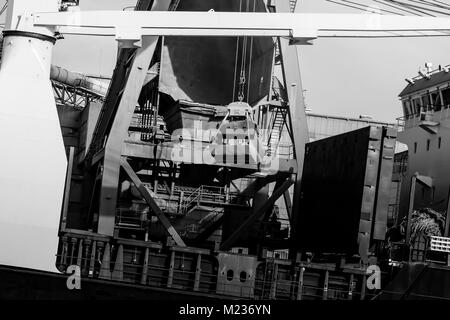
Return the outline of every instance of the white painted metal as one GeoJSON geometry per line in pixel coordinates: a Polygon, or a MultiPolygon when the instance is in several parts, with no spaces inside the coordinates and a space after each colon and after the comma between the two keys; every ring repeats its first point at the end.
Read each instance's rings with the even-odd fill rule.
{"type": "Polygon", "coordinates": [[[38,1],[20,0],[9,0],[7,13],[6,15],[5,30],[15,30],[28,31],[53,36],[54,26],[46,27],[38,27],[33,25],[33,12],[45,11],[46,12],[58,12],[58,0],[42,0],[38,1]]]}
{"type": "Polygon", "coordinates": [[[437,251],[450,253],[450,238],[446,237],[432,236],[431,235],[430,248],[433,251],[437,251]]]}
{"type": "Polygon", "coordinates": [[[86,12],[35,13],[35,26],[60,26],[60,32],[70,34],[85,34],[109,36],[116,36],[117,40],[140,40],[141,36],[151,35],[174,36],[255,36],[288,37],[302,42],[319,37],[377,37],[443,35],[442,31],[450,31],[450,18],[445,18],[368,14],[326,14],[304,13],[247,13],[225,12],[181,12],[90,11],[86,12]]]}
{"type": "MultiPolygon", "coordinates": [[[[0,165],[0,264],[56,272],[55,265],[58,241],[58,232],[62,203],[67,162],[53,94],[49,80],[49,75],[53,44],[47,41],[23,36],[4,36],[2,63],[0,71],[0,148],[1,152],[0,165]]],[[[29,10],[57,10],[57,1],[23,1],[10,0],[6,30],[21,30],[48,35],[53,35],[52,30],[30,24],[30,15],[23,14],[29,10]],[[22,19],[16,18],[22,14],[22,19]]]]}

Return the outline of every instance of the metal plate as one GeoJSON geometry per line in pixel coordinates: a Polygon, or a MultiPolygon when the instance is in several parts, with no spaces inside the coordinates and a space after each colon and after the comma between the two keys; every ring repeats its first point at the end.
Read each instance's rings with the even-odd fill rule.
{"type": "MultiPolygon", "coordinates": [[[[224,105],[237,100],[237,84],[239,80],[240,63],[242,58],[241,54],[236,55],[238,42],[236,37],[165,37],[162,52],[160,78],[160,91],[169,95],[175,100],[185,100],[197,102],[224,105]]],[[[272,68],[274,44],[272,38],[247,38],[246,86],[250,85],[249,96],[245,95],[244,101],[251,103],[259,100],[269,93],[272,68]]],[[[235,12],[240,11],[240,0],[181,0],[176,11],[207,11],[211,10],[235,12]]],[[[242,11],[266,12],[263,0],[250,0],[248,11],[244,1],[242,11]]],[[[238,52],[241,52],[243,38],[241,37],[238,52]]]]}
{"type": "Polygon", "coordinates": [[[297,227],[297,246],[300,250],[327,253],[342,253],[355,254],[361,252],[367,252],[372,226],[372,220],[375,202],[379,168],[380,147],[382,139],[382,128],[368,127],[360,129],[307,144],[304,166],[299,217],[297,227]]]}

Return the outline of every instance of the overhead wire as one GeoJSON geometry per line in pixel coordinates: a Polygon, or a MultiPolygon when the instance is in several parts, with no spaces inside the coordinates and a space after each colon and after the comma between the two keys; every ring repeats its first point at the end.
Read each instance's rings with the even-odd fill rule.
{"type": "Polygon", "coordinates": [[[429,16],[434,17],[437,15],[442,16],[446,16],[450,15],[450,4],[437,0],[405,0],[401,1],[397,0],[378,0],[364,1],[336,0],[325,0],[328,2],[354,9],[367,12],[375,12],[376,9],[380,14],[382,13],[400,15],[404,15],[429,16]],[[372,3],[377,5],[375,7],[370,5],[372,3]]]}
{"type": "MultiPolygon", "coordinates": [[[[243,101],[245,97],[245,86],[247,81],[246,77],[247,57],[248,36],[244,36],[243,39],[242,49],[241,60],[241,65],[239,81],[238,99],[239,101],[243,101]]],[[[250,4],[249,1],[251,0],[246,0],[246,5],[245,12],[249,12],[250,8],[250,4]]]]}
{"type": "Polygon", "coordinates": [[[389,4],[384,2],[390,2],[387,0],[372,0],[375,2],[383,5],[388,6],[401,11],[412,14],[418,16],[420,16],[420,14],[412,11],[410,11],[402,7],[399,7],[393,4],[389,3],[389,4]]]}
{"type": "Polygon", "coordinates": [[[425,15],[434,17],[435,16],[430,13],[425,11],[420,10],[421,8],[415,5],[410,4],[394,0],[386,0],[386,2],[392,3],[407,9],[414,12],[418,13],[420,16],[425,15]]]}
{"type": "MultiPolygon", "coordinates": [[[[236,39],[236,48],[235,61],[235,65],[234,78],[233,82],[236,82],[237,80],[238,59],[238,56],[240,44],[240,38],[239,35],[236,39]]],[[[233,88],[233,96],[232,101],[235,101],[236,93],[236,83],[234,83],[233,88]]],[[[242,0],[240,0],[239,5],[239,12],[242,12],[242,0]]],[[[238,87],[240,86],[238,85],[237,85],[238,87]]]]}
{"type": "MultiPolygon", "coordinates": [[[[254,38],[252,37],[251,36],[250,48],[250,52],[249,56],[250,58],[248,75],[247,88],[247,102],[249,102],[250,94],[251,73],[252,65],[253,47],[253,42],[254,38]]],[[[253,0],[253,12],[256,12],[256,0],[253,0]]]]}
{"type": "Polygon", "coordinates": [[[428,5],[444,9],[449,10],[450,10],[450,5],[448,4],[443,4],[433,3],[429,1],[424,0],[421,2],[427,3],[428,5]]]}
{"type": "Polygon", "coordinates": [[[389,1],[397,4],[401,6],[403,6],[420,13],[428,16],[435,17],[434,15],[428,12],[422,10],[424,9],[415,5],[410,4],[395,0],[389,0],[389,1]]]}
{"type": "MultiPolygon", "coordinates": [[[[450,13],[443,12],[438,10],[432,9],[425,7],[412,4],[407,4],[408,6],[418,8],[418,9],[427,11],[444,15],[448,15],[450,13]]],[[[409,2],[418,3],[424,5],[428,5],[422,1],[412,0],[408,0],[409,2]]],[[[434,6],[433,6],[434,8],[436,7],[434,6]]]]}
{"type": "Polygon", "coordinates": [[[328,2],[337,4],[343,6],[348,7],[362,11],[367,12],[367,10],[357,7],[343,3],[331,0],[324,0],[328,2]]]}
{"type": "Polygon", "coordinates": [[[440,1],[436,0],[432,0],[432,1],[446,6],[450,7],[450,4],[448,3],[447,3],[440,1]]]}
{"type": "Polygon", "coordinates": [[[353,5],[359,5],[364,7],[364,11],[378,13],[377,11],[381,12],[385,12],[394,14],[399,15],[404,15],[396,12],[395,12],[379,8],[377,8],[365,5],[360,4],[352,1],[346,0],[340,0],[347,3],[355,4],[353,5]]]}

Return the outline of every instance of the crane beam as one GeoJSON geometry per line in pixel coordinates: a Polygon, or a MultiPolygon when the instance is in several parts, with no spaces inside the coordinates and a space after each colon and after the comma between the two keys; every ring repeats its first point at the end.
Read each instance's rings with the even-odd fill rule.
{"type": "Polygon", "coordinates": [[[143,36],[252,36],[285,37],[291,39],[293,43],[301,44],[320,37],[393,37],[439,35],[445,35],[450,29],[450,19],[441,17],[427,17],[369,14],[338,14],[306,13],[249,13],[227,12],[169,12],[155,11],[151,12],[137,11],[92,11],[80,12],[38,13],[34,14],[34,26],[39,27],[50,27],[59,26],[59,31],[64,34],[76,34],[106,36],[115,36],[118,41],[140,41],[143,36]]]}

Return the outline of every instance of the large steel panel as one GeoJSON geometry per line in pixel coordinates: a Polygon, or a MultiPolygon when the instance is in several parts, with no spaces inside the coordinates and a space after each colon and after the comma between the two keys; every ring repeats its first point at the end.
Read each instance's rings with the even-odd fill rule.
{"type": "MultiPolygon", "coordinates": [[[[236,37],[165,37],[162,51],[160,81],[160,91],[169,95],[175,100],[184,100],[202,103],[225,105],[238,100],[237,87],[242,58],[243,36],[238,42],[236,37]]],[[[255,37],[247,39],[246,64],[245,62],[246,88],[249,83],[249,96],[245,95],[244,100],[250,103],[258,101],[269,93],[272,68],[274,44],[272,38],[255,37]]],[[[262,12],[266,11],[263,0],[251,0],[247,1],[235,0],[181,0],[176,11],[207,11],[211,10],[235,12],[240,11],[262,12]]]]}
{"type": "MultiPolygon", "coordinates": [[[[297,247],[302,250],[326,253],[341,253],[366,255],[369,248],[373,226],[373,218],[376,200],[379,170],[380,150],[385,128],[367,127],[307,144],[304,166],[298,227],[297,247]]],[[[381,230],[381,224],[376,231],[381,230]]]]}

